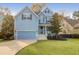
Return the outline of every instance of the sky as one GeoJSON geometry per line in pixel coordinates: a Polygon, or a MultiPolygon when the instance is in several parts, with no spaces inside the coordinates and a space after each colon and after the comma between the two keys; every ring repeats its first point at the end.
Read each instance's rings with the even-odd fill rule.
{"type": "MultiPolygon", "coordinates": [[[[63,11],[65,14],[70,15],[75,11],[79,10],[79,4],[77,3],[47,3],[47,7],[53,11],[54,12],[59,12],[63,11]]],[[[31,3],[0,3],[0,7],[8,7],[11,11],[13,15],[16,15],[19,11],[20,13],[20,10],[27,6],[31,7],[30,6],[33,4],[31,3]]]]}

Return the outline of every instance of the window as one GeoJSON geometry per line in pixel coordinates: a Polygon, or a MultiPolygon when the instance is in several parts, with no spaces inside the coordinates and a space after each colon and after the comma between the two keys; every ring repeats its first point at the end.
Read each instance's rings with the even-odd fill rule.
{"type": "Polygon", "coordinates": [[[47,16],[46,18],[46,23],[48,23],[47,16]]]}
{"type": "Polygon", "coordinates": [[[43,29],[42,25],[40,28],[41,29],[43,29]]]}
{"type": "Polygon", "coordinates": [[[48,13],[47,9],[46,11],[45,9],[45,13],[48,13]]]}
{"type": "Polygon", "coordinates": [[[22,14],[22,20],[29,19],[27,20],[32,20],[32,14],[22,14]]]}
{"type": "Polygon", "coordinates": [[[43,27],[42,26],[40,27],[41,31],[40,33],[43,34],[43,27]]]}
{"type": "Polygon", "coordinates": [[[22,20],[26,19],[25,15],[22,14],[22,20]]]}
{"type": "Polygon", "coordinates": [[[47,18],[48,17],[43,17],[43,23],[48,23],[47,18]]]}
{"type": "Polygon", "coordinates": [[[45,17],[43,17],[43,22],[44,24],[45,17]]]}
{"type": "Polygon", "coordinates": [[[47,11],[44,12],[47,13],[47,11]]]}
{"type": "Polygon", "coordinates": [[[45,13],[49,13],[50,12],[47,8],[47,10],[45,10],[45,13]]]}
{"type": "Polygon", "coordinates": [[[39,25],[40,23],[40,18],[39,20],[39,25]]]}
{"type": "Polygon", "coordinates": [[[50,12],[48,9],[48,14],[50,12]]]}

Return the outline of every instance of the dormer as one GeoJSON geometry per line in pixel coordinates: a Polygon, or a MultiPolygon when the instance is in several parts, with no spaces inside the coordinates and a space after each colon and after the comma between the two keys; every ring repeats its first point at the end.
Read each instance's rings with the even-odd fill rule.
{"type": "Polygon", "coordinates": [[[46,16],[52,16],[53,12],[48,8],[46,8],[42,11],[45,15],[46,16]]]}

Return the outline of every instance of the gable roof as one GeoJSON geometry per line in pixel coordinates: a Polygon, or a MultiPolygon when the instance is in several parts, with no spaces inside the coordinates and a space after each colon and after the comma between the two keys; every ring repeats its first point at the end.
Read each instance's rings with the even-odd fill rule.
{"type": "MultiPolygon", "coordinates": [[[[38,15],[40,15],[42,13],[45,15],[43,12],[46,8],[47,9],[51,10],[47,7],[48,6],[44,7],[38,15]]],[[[52,13],[53,13],[53,12],[52,11],[52,13]]]]}
{"type": "Polygon", "coordinates": [[[72,25],[70,26],[74,26],[76,23],[76,21],[71,19],[64,19],[70,24],[72,25]]]}
{"type": "Polygon", "coordinates": [[[46,8],[46,3],[33,3],[31,9],[38,15],[45,6],[46,8]]]}
{"type": "Polygon", "coordinates": [[[45,17],[45,14],[42,12],[41,11],[38,15],[39,17],[42,13],[45,17]]]}
{"type": "Polygon", "coordinates": [[[52,12],[50,13],[54,13],[53,12],[50,8],[46,7],[42,12],[43,12],[47,9],[52,12]]]}
{"type": "Polygon", "coordinates": [[[27,7],[25,7],[18,13],[17,14],[15,17],[15,18],[20,14],[26,9],[29,9],[38,19],[38,15],[31,10],[31,8],[30,8],[26,6],[27,7]]]}
{"type": "Polygon", "coordinates": [[[79,29],[79,24],[77,24],[73,27],[76,29],[79,29]]]}
{"type": "MultiPolygon", "coordinates": [[[[72,27],[75,27],[76,26],[76,24],[79,24],[79,20],[68,19],[68,18],[63,19],[66,20],[72,27]]],[[[78,25],[77,25],[78,26],[78,25]]]]}
{"type": "Polygon", "coordinates": [[[75,24],[74,28],[78,28],[79,30],[79,20],[77,20],[77,24],[75,24]]]}

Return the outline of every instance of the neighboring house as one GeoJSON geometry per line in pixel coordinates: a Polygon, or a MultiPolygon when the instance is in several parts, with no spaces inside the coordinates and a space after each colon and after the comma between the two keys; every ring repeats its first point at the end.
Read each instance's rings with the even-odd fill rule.
{"type": "Polygon", "coordinates": [[[74,29],[72,21],[74,21],[72,19],[64,18],[61,22],[61,30],[60,34],[71,34],[72,33],[74,29]]]}
{"type": "Polygon", "coordinates": [[[79,20],[76,20],[76,24],[74,26],[74,32],[75,34],[79,34],[79,20]]]}
{"type": "Polygon", "coordinates": [[[79,20],[75,20],[68,18],[64,18],[62,22],[61,21],[62,26],[61,24],[62,32],[59,34],[77,34],[78,33],[79,35],[79,20]]]}
{"type": "Polygon", "coordinates": [[[15,18],[14,29],[15,27],[15,36],[14,34],[15,38],[16,39],[37,39],[38,33],[38,16],[28,7],[26,7],[18,13],[15,18]]]}

